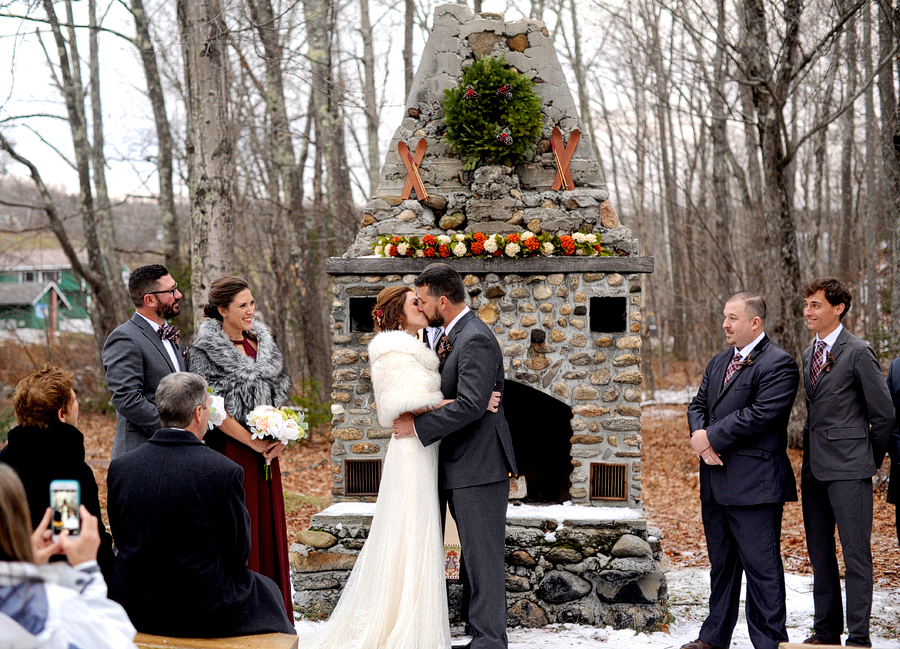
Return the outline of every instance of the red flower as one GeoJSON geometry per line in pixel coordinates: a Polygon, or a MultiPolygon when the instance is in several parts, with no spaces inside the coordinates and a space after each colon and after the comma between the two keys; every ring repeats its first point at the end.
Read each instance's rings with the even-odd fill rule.
{"type": "Polygon", "coordinates": [[[473,239],[478,242],[482,243],[486,240],[486,236],[482,233],[478,232],[473,234],[473,239]]]}
{"type": "Polygon", "coordinates": [[[594,246],[594,248],[598,254],[602,254],[603,250],[602,251],[602,246],[599,244],[598,244],[594,246]]]}
{"type": "Polygon", "coordinates": [[[560,245],[563,249],[564,255],[570,255],[574,254],[576,246],[573,238],[569,235],[565,235],[560,238],[560,245]]]}
{"type": "Polygon", "coordinates": [[[422,243],[427,246],[435,246],[437,241],[435,236],[431,235],[425,235],[422,239],[422,243]]]}
{"type": "Polygon", "coordinates": [[[498,250],[493,253],[492,252],[492,257],[498,257],[502,256],[503,252],[503,250],[499,249],[498,250]]]}
{"type": "Polygon", "coordinates": [[[400,236],[394,236],[391,241],[394,243],[400,243],[401,239],[400,236]]]}
{"type": "Polygon", "coordinates": [[[537,237],[532,237],[525,240],[523,244],[526,249],[530,251],[536,251],[540,247],[540,243],[537,237]]]}
{"type": "Polygon", "coordinates": [[[472,255],[481,255],[484,251],[484,245],[480,241],[476,240],[472,242],[470,248],[472,255]]]}
{"type": "Polygon", "coordinates": [[[406,256],[411,258],[414,257],[415,252],[413,248],[410,247],[407,251],[406,254],[406,256]]]}
{"type": "Polygon", "coordinates": [[[520,242],[520,238],[518,234],[515,233],[511,234],[507,237],[508,242],[513,243],[518,243],[520,242]]]}
{"type": "Polygon", "coordinates": [[[446,258],[450,256],[451,255],[451,251],[450,250],[446,244],[442,244],[439,248],[439,253],[442,258],[446,258]]]}
{"type": "Polygon", "coordinates": [[[424,257],[428,258],[432,258],[436,255],[434,248],[430,247],[423,249],[423,251],[424,257]]]}
{"type": "Polygon", "coordinates": [[[399,253],[396,245],[393,245],[389,246],[388,251],[389,256],[394,257],[399,257],[399,253]]]}

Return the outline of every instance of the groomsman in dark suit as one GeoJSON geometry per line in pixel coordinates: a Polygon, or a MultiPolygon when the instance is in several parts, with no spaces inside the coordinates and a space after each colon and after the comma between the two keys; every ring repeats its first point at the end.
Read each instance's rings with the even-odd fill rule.
{"type": "Polygon", "coordinates": [[[803,287],[804,311],[808,329],[816,334],[815,342],[802,353],[808,415],[804,433],[802,475],[803,512],[809,557],[814,573],[814,632],[805,642],[811,644],[839,644],[844,628],[839,571],[834,536],[836,526],[840,537],[845,567],[848,646],[871,646],[869,630],[873,585],[871,538],[873,519],[872,478],[883,462],[895,424],[893,403],[873,348],[844,328],[841,321],[851,307],[852,296],[838,279],[825,277],[814,280],[803,287]]]}
{"type": "Polygon", "coordinates": [[[702,625],[698,639],[685,645],[681,649],[715,649],[729,647],[738,616],[742,573],[747,575],[746,617],[754,649],[775,649],[789,638],[786,631],[786,596],[780,542],[784,502],[797,500],[796,483],[786,451],[788,421],[799,383],[799,369],[794,359],[765,335],[766,303],[759,294],[747,290],[734,294],[725,304],[723,328],[730,348],[713,357],[706,369],[698,393],[687,410],[693,450],[701,457],[700,472],[702,516],[711,565],[710,613],[702,625]]]}
{"type": "MultiPolygon", "coordinates": [[[[896,418],[889,453],[891,458],[890,477],[888,487],[887,502],[895,505],[896,526],[898,538],[898,544],[900,544],[900,421],[896,418]]],[[[900,358],[893,360],[889,369],[887,381],[896,413],[900,413],[900,358]]]]}
{"type": "Polygon", "coordinates": [[[163,265],[153,264],[135,269],[129,277],[129,293],[136,309],[132,318],[115,329],[107,339],[102,354],[107,384],[117,415],[116,433],[111,455],[113,459],[139,447],[149,439],[161,426],[155,403],[155,393],[161,379],[171,373],[185,370],[184,348],[174,327],[166,323],[167,319],[176,316],[180,310],[179,301],[182,296],[175,281],[163,265]]]}

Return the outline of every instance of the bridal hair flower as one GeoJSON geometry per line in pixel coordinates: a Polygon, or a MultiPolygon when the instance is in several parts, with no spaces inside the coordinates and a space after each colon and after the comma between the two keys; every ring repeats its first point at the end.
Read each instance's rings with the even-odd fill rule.
{"type": "Polygon", "coordinates": [[[382,310],[378,309],[375,314],[375,321],[377,325],[381,326],[383,319],[384,314],[382,310]]]}

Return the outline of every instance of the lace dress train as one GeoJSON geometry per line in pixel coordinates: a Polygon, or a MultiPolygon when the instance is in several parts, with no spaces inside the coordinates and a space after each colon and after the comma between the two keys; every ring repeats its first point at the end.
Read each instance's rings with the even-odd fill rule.
{"type": "Polygon", "coordinates": [[[376,508],[368,538],[359,556],[340,599],[324,629],[310,636],[300,638],[299,649],[449,649],[450,641],[444,567],[444,557],[437,487],[438,443],[426,448],[414,437],[391,441],[386,455],[376,508]]]}

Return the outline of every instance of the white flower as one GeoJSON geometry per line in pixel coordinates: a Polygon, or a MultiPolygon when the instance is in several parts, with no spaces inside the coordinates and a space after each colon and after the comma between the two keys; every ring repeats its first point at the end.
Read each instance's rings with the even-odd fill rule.
{"type": "Polygon", "coordinates": [[[384,255],[384,247],[379,245],[375,247],[374,252],[376,256],[383,257],[384,255]]]}
{"type": "Polygon", "coordinates": [[[223,397],[216,395],[210,395],[210,413],[208,421],[208,429],[211,430],[216,427],[221,425],[226,420],[227,414],[223,397]]]}
{"type": "Polygon", "coordinates": [[[541,250],[542,254],[546,256],[551,256],[555,249],[555,247],[553,244],[549,242],[542,243],[541,250]]]}
{"type": "Polygon", "coordinates": [[[421,249],[417,249],[415,252],[415,257],[420,258],[424,257],[424,251],[421,249]]]}
{"type": "Polygon", "coordinates": [[[452,246],[452,252],[458,257],[462,257],[467,253],[467,249],[464,243],[460,242],[452,246]]]}
{"type": "Polygon", "coordinates": [[[584,256],[585,254],[585,253],[583,249],[580,248],[575,250],[577,251],[575,252],[576,256],[584,256]]]}
{"type": "Polygon", "coordinates": [[[456,241],[462,242],[465,241],[465,235],[463,234],[456,234],[455,237],[456,241]]]}
{"type": "Polygon", "coordinates": [[[404,257],[409,249],[409,245],[406,243],[401,243],[397,245],[397,250],[399,255],[404,257]]]}
{"type": "Polygon", "coordinates": [[[441,244],[449,244],[451,241],[451,237],[447,235],[438,235],[437,237],[437,241],[441,244]]]}
{"type": "Polygon", "coordinates": [[[492,254],[498,250],[498,246],[496,238],[496,235],[492,235],[484,241],[484,247],[485,251],[492,254]]]}
{"type": "Polygon", "coordinates": [[[584,243],[585,239],[584,240],[585,235],[583,233],[577,232],[572,233],[572,237],[576,242],[580,243],[584,243]]]}
{"type": "Polygon", "coordinates": [[[536,235],[532,232],[530,231],[526,231],[521,234],[521,239],[523,242],[534,237],[536,235]]]}
{"type": "Polygon", "coordinates": [[[507,256],[513,257],[520,252],[521,248],[519,244],[515,243],[508,243],[505,247],[504,251],[507,256]]]}
{"type": "Polygon", "coordinates": [[[585,242],[591,245],[596,245],[597,243],[597,239],[595,234],[589,234],[585,235],[585,242]]]}

